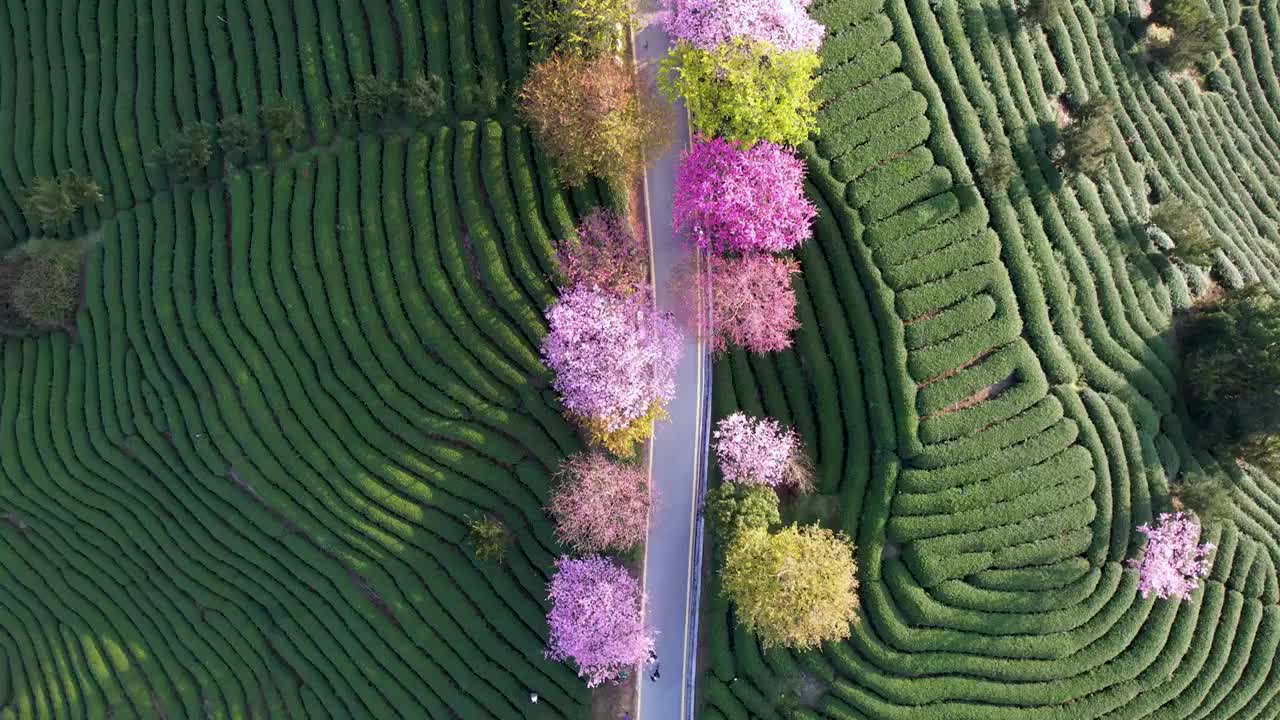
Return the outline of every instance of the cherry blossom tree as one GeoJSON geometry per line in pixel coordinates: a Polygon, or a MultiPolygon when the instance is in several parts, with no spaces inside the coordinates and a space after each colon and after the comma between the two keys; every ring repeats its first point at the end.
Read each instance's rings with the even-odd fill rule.
{"type": "Polygon", "coordinates": [[[578,676],[586,678],[590,688],[619,677],[622,672],[643,662],[654,647],[654,637],[644,629],[641,613],[641,592],[639,584],[619,563],[594,555],[581,558],[561,557],[556,564],[557,570],[548,587],[551,608],[547,616],[549,635],[545,656],[554,661],[572,660],[578,667],[578,676]]]}
{"type": "Polygon", "coordinates": [[[682,318],[688,327],[701,330],[715,352],[723,352],[734,344],[756,354],[778,351],[791,347],[792,333],[800,324],[796,316],[797,298],[790,276],[800,272],[799,264],[793,258],[754,253],[740,257],[711,256],[704,259],[701,268],[694,262],[684,263],[673,275],[673,288],[684,311],[682,318]]]}
{"type": "Polygon", "coordinates": [[[626,218],[606,209],[597,209],[583,219],[573,236],[560,242],[557,248],[559,262],[570,287],[595,287],[620,295],[631,295],[647,282],[647,248],[626,218]]]}
{"type": "Polygon", "coordinates": [[[811,470],[805,460],[800,439],[793,429],[784,427],[774,419],[753,417],[737,412],[720,419],[713,433],[714,445],[718,463],[725,480],[748,485],[761,485],[773,487],[789,485],[804,491],[811,489],[811,470]]]}
{"type": "Polygon", "coordinates": [[[805,196],[803,185],[806,171],[804,164],[793,151],[764,141],[746,150],[720,138],[709,140],[699,138],[683,158],[678,170],[673,205],[673,221],[677,230],[699,247],[716,252],[778,252],[792,249],[812,237],[812,224],[818,210],[805,196]]]}
{"type": "Polygon", "coordinates": [[[562,465],[558,474],[558,483],[552,494],[548,508],[556,520],[556,536],[562,542],[585,552],[626,551],[638,546],[645,538],[651,499],[648,475],[640,466],[614,462],[602,453],[595,452],[571,456],[562,465]]]}
{"type": "Polygon", "coordinates": [[[672,316],[655,310],[648,293],[637,293],[624,298],[593,288],[579,288],[568,291],[546,312],[550,330],[543,342],[542,353],[548,365],[556,374],[554,385],[566,409],[575,416],[597,422],[605,431],[618,430],[651,412],[656,403],[665,404],[674,395],[674,374],[681,351],[681,336],[672,316]]]}
{"type": "Polygon", "coordinates": [[[1198,544],[1201,526],[1195,516],[1179,513],[1160,513],[1155,524],[1141,524],[1137,529],[1149,539],[1143,556],[1127,563],[1139,573],[1139,589],[1145,599],[1152,594],[1161,599],[1186,600],[1199,585],[1200,579],[1208,575],[1211,565],[1208,556],[1215,546],[1210,543],[1198,544]]]}
{"type": "Polygon", "coordinates": [[[663,0],[661,21],[667,33],[675,40],[683,40],[703,50],[709,50],[738,36],[744,36],[771,44],[783,51],[808,50],[817,51],[824,35],[824,27],[805,12],[813,0],[663,0]]]}

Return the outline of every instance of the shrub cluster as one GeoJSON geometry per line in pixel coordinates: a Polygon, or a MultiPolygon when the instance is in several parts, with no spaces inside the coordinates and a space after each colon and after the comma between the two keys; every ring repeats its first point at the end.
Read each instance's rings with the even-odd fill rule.
{"type": "Polygon", "coordinates": [[[1177,198],[1171,198],[1161,202],[1152,209],[1151,223],[1161,230],[1173,242],[1172,254],[1186,262],[1197,265],[1209,266],[1213,264],[1215,254],[1219,246],[1217,239],[1212,235],[1203,220],[1203,210],[1177,198]]]}
{"type": "Polygon", "coordinates": [[[64,329],[72,323],[79,305],[79,293],[83,250],[81,244],[54,240],[36,240],[10,251],[0,262],[0,328],[7,332],[18,333],[64,329]]]}
{"type": "Polygon", "coordinates": [[[1179,335],[1182,356],[1183,378],[1190,414],[1206,443],[1259,464],[1274,465],[1280,429],[1280,301],[1259,284],[1230,292],[1216,302],[1202,309],[1186,321],[1179,335]]]}
{"type": "Polygon", "coordinates": [[[814,51],[783,51],[766,42],[739,36],[708,50],[680,41],[662,62],[658,77],[659,86],[669,99],[684,98],[695,131],[707,136],[718,136],[743,145],[750,145],[763,140],[790,146],[802,144],[816,128],[817,101],[813,96],[820,59],[814,51]]]}
{"type": "Polygon", "coordinates": [[[73,172],[58,178],[36,177],[22,199],[22,209],[29,222],[45,231],[52,231],[69,223],[76,213],[83,208],[99,204],[105,199],[98,182],[73,172]]]}
{"type": "Polygon", "coordinates": [[[617,182],[642,168],[646,159],[660,155],[670,141],[671,111],[651,93],[638,86],[632,69],[617,58],[606,56],[594,58],[555,55],[536,65],[530,72],[520,92],[521,111],[545,152],[554,162],[558,178],[570,187],[582,186],[593,176],[617,182]]]}
{"type": "Polygon", "coordinates": [[[1224,26],[1213,12],[1206,0],[1159,0],[1153,9],[1152,20],[1169,28],[1173,32],[1168,39],[1152,47],[1152,54],[1174,71],[1184,70],[1211,55],[1225,48],[1224,26]]]}
{"type": "Polygon", "coordinates": [[[847,639],[857,618],[858,586],[852,543],[846,537],[816,526],[799,527],[792,525],[773,533],[755,529],[745,530],[734,537],[727,549],[721,584],[725,593],[735,603],[735,615],[745,628],[757,634],[765,648],[780,646],[800,650],[812,649],[823,643],[847,639]]]}
{"type": "Polygon", "coordinates": [[[522,0],[519,9],[520,18],[530,34],[530,45],[543,54],[577,55],[595,57],[619,50],[626,30],[635,11],[634,0],[522,0]]]}
{"type": "Polygon", "coordinates": [[[1113,137],[1111,127],[1113,108],[1106,99],[1094,98],[1084,104],[1076,114],[1075,121],[1062,131],[1060,149],[1062,164],[1070,171],[1091,176],[1095,176],[1103,170],[1107,161],[1114,153],[1113,137]]]}

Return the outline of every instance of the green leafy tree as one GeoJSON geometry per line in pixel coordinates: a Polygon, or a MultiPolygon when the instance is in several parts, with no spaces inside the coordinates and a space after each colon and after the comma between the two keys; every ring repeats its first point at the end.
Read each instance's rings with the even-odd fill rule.
{"type": "Polygon", "coordinates": [[[263,103],[261,110],[261,116],[262,122],[272,142],[291,143],[301,138],[306,130],[305,117],[301,107],[293,101],[283,98],[276,98],[263,103]]]}
{"type": "Polygon", "coordinates": [[[722,577],[722,590],[735,605],[735,615],[746,629],[757,634],[765,648],[780,646],[802,650],[815,648],[823,642],[843,640],[850,635],[852,625],[857,619],[858,595],[854,549],[848,538],[817,526],[791,525],[775,533],[753,528],[737,534],[728,547],[722,577]]]}
{"type": "Polygon", "coordinates": [[[184,127],[169,143],[160,149],[159,156],[162,163],[176,176],[181,179],[193,179],[205,173],[212,159],[212,132],[209,125],[202,123],[196,123],[184,127]]]}
{"type": "Polygon", "coordinates": [[[1265,466],[1274,466],[1280,446],[1280,302],[1261,285],[1230,292],[1189,319],[1180,333],[1184,382],[1189,411],[1207,444],[1265,466]]]}
{"type": "Polygon", "coordinates": [[[458,92],[458,101],[461,111],[465,114],[473,116],[484,116],[491,115],[496,112],[501,98],[505,91],[505,85],[492,74],[481,69],[477,74],[475,83],[463,86],[458,92]]]}
{"type": "Polygon", "coordinates": [[[399,113],[403,96],[401,86],[397,80],[370,75],[364,75],[356,78],[354,85],[354,103],[356,111],[362,116],[371,117],[384,121],[399,113]]]}
{"type": "Polygon", "coordinates": [[[1113,136],[1111,130],[1113,109],[1110,103],[1102,98],[1094,98],[1084,104],[1076,114],[1075,121],[1061,132],[1062,163],[1069,171],[1095,176],[1104,169],[1107,161],[1114,153],[1113,136]]]}
{"type": "Polygon", "coordinates": [[[554,56],[532,67],[520,94],[521,112],[547,156],[553,161],[558,178],[574,188],[585,184],[592,176],[612,180],[621,179],[640,169],[647,158],[656,158],[669,143],[670,107],[649,93],[638,90],[634,75],[627,66],[611,58],[589,58],[554,56]]]}
{"type": "Polygon", "coordinates": [[[1021,7],[1020,14],[1024,22],[1035,24],[1044,24],[1070,8],[1070,0],[1025,0],[1021,7]]]}
{"type": "Polygon", "coordinates": [[[1234,505],[1228,484],[1223,479],[1201,471],[1185,472],[1178,482],[1170,487],[1170,492],[1184,508],[1191,511],[1203,522],[1228,518],[1232,513],[1234,505]]]}
{"type": "Polygon", "coordinates": [[[818,103],[813,94],[820,60],[814,51],[780,52],[767,43],[739,37],[708,52],[681,41],[663,60],[658,75],[658,86],[669,99],[684,97],[695,131],[706,136],[717,136],[748,146],[764,140],[781,145],[799,146],[817,129],[816,118],[818,103]]]}
{"type": "Polygon", "coordinates": [[[222,151],[228,160],[237,161],[247,157],[258,144],[261,138],[261,130],[254,120],[245,115],[231,115],[221,119],[218,124],[218,143],[222,151]]]}
{"type": "Polygon", "coordinates": [[[1213,265],[1215,252],[1220,245],[1203,221],[1203,210],[1177,198],[1171,198],[1161,202],[1152,209],[1151,222],[1168,236],[1173,243],[1173,255],[1189,263],[1207,266],[1213,265]]]}
{"type": "Polygon", "coordinates": [[[741,532],[747,530],[767,530],[781,523],[778,495],[772,487],[725,482],[706,493],[704,514],[710,521],[717,542],[728,544],[741,532]]]}
{"type": "Polygon", "coordinates": [[[438,75],[419,72],[404,88],[404,103],[406,111],[411,115],[419,119],[425,120],[443,111],[445,103],[443,81],[438,75]]]}
{"type": "Polygon", "coordinates": [[[519,6],[520,18],[530,34],[530,45],[543,54],[557,53],[570,55],[595,56],[611,53],[621,40],[635,10],[634,0],[522,0],[519,6]]]}
{"type": "Polygon", "coordinates": [[[22,209],[29,222],[38,226],[45,231],[52,231],[70,222],[77,208],[65,184],[54,178],[37,177],[33,181],[22,201],[22,209]]]}
{"type": "Polygon", "coordinates": [[[99,184],[91,178],[72,172],[63,177],[61,184],[77,209],[100,204],[104,201],[105,197],[99,184]]]}
{"type": "Polygon", "coordinates": [[[983,190],[989,194],[995,194],[1004,193],[1018,172],[1018,168],[1013,158],[1011,149],[1007,143],[1002,141],[992,143],[987,159],[979,165],[979,181],[983,190]]]}
{"type": "Polygon", "coordinates": [[[72,322],[79,305],[79,285],[83,252],[80,244],[61,241],[35,241],[15,251],[22,254],[19,273],[14,284],[9,290],[9,302],[19,317],[29,325],[43,329],[55,329],[67,326],[72,322]]]}
{"type": "Polygon", "coordinates": [[[1153,8],[1152,19],[1159,24],[1167,26],[1172,32],[1171,38],[1153,47],[1153,54],[1172,70],[1177,71],[1188,68],[1203,59],[1225,48],[1224,27],[1205,0],[1162,0],[1153,8]]]}
{"type": "Polygon", "coordinates": [[[511,535],[504,525],[499,521],[487,515],[482,517],[472,518],[466,518],[469,540],[472,545],[476,558],[482,561],[502,562],[511,543],[511,535]]]}

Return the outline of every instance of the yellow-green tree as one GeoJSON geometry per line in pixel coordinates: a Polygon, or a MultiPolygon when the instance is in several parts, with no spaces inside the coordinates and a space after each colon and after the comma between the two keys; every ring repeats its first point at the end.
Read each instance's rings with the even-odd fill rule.
{"type": "Polygon", "coordinates": [[[728,547],[722,577],[722,589],[736,607],[736,616],[745,627],[759,636],[765,648],[781,646],[797,649],[811,649],[823,643],[847,638],[857,617],[858,597],[854,549],[847,537],[815,525],[801,527],[794,524],[774,533],[759,529],[748,529],[735,535],[728,547]]]}

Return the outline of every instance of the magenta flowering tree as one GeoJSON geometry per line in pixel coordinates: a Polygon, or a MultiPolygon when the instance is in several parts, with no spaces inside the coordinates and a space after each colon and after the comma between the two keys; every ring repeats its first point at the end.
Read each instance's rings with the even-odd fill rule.
{"type": "Polygon", "coordinates": [[[805,467],[800,439],[794,430],[785,427],[772,418],[756,418],[737,412],[725,417],[718,422],[713,437],[717,460],[725,481],[751,485],[761,485],[775,487],[786,485],[807,485],[807,479],[801,474],[805,467]]]}
{"type": "Polygon", "coordinates": [[[1207,556],[1215,548],[1212,543],[1198,544],[1201,526],[1194,516],[1179,511],[1178,513],[1160,513],[1155,524],[1141,524],[1137,529],[1148,538],[1147,547],[1142,556],[1127,563],[1139,573],[1139,589],[1145,599],[1152,594],[1159,598],[1185,600],[1198,587],[1200,579],[1207,576],[1211,566],[1207,556]]]}
{"type": "Polygon", "coordinates": [[[799,264],[794,258],[754,253],[740,257],[708,256],[700,270],[691,261],[678,268],[673,280],[674,291],[689,315],[683,318],[689,327],[700,328],[715,352],[722,352],[735,345],[755,354],[784,350],[792,345],[792,332],[800,326],[796,315],[797,297],[790,277],[800,272],[799,264]],[[709,312],[699,312],[701,307],[709,305],[709,312]]]}
{"type": "Polygon", "coordinates": [[[721,138],[707,140],[699,138],[690,151],[686,152],[678,169],[673,204],[673,221],[676,229],[697,246],[715,252],[779,252],[792,249],[812,237],[812,224],[818,210],[805,196],[803,186],[806,171],[803,161],[792,151],[769,142],[762,142],[744,150],[721,138]]]}
{"type": "Polygon", "coordinates": [[[585,552],[627,551],[639,545],[645,538],[651,499],[648,475],[639,465],[616,463],[601,452],[574,455],[563,463],[558,474],[558,483],[551,496],[548,508],[556,520],[556,536],[562,542],[585,552]]]}
{"type": "Polygon", "coordinates": [[[627,218],[605,209],[597,209],[584,218],[571,238],[561,241],[557,248],[557,256],[569,286],[597,287],[619,295],[631,295],[647,282],[648,247],[642,242],[627,218]]]}
{"type": "Polygon", "coordinates": [[[648,292],[622,297],[594,288],[577,287],[567,292],[546,312],[550,331],[543,341],[542,354],[548,365],[556,374],[554,385],[566,409],[573,414],[601,426],[607,431],[619,430],[669,401],[674,393],[674,375],[681,351],[682,338],[672,316],[655,310],[648,292]]]}
{"type": "Polygon", "coordinates": [[[711,50],[735,37],[741,36],[769,43],[783,51],[818,50],[824,34],[824,27],[805,12],[813,0],[663,0],[661,20],[665,30],[675,40],[684,40],[703,50],[711,50]]]}
{"type": "Polygon", "coordinates": [[[622,671],[636,666],[645,660],[654,646],[653,637],[644,630],[641,612],[641,593],[639,583],[620,564],[598,556],[575,558],[564,556],[556,562],[557,570],[548,587],[551,608],[547,616],[549,635],[545,656],[554,661],[572,660],[578,667],[578,676],[586,678],[589,688],[619,677],[622,671]]]}

